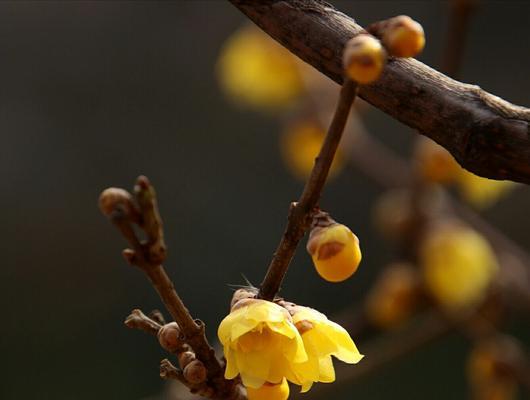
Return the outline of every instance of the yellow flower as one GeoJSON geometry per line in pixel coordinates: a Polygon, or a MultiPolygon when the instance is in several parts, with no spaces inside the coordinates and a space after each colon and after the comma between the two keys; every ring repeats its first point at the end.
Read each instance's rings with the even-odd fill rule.
{"type": "Polygon", "coordinates": [[[294,371],[300,381],[293,382],[302,386],[302,392],[308,391],[314,382],[323,382],[328,383],[335,381],[335,373],[331,356],[333,356],[344,362],[352,364],[358,363],[363,357],[359,352],[356,346],[347,331],[339,325],[331,321],[323,314],[311,308],[299,306],[295,306],[293,320],[301,335],[308,357],[307,361],[293,365],[294,371]]]}
{"type": "Polygon", "coordinates": [[[296,59],[285,49],[260,30],[253,26],[245,26],[237,31],[227,40],[222,49],[218,62],[218,75],[221,86],[229,95],[239,102],[259,108],[279,108],[290,105],[300,94],[303,88],[302,79],[299,72],[296,59]]]}
{"type": "MultiPolygon", "coordinates": [[[[319,152],[325,137],[326,133],[320,124],[314,121],[308,119],[289,124],[281,136],[280,145],[284,161],[291,172],[298,178],[304,180],[308,177],[314,165],[315,159],[319,152]]],[[[330,177],[334,176],[343,166],[343,156],[339,147],[330,169],[330,177]]]]}
{"type": "Polygon", "coordinates": [[[456,178],[459,190],[464,199],[476,207],[481,208],[485,208],[491,205],[508,193],[516,184],[510,181],[503,181],[487,179],[476,175],[461,168],[456,178]]]}
{"type": "Polygon", "coordinates": [[[420,249],[420,259],[423,269],[424,280],[427,288],[440,305],[451,311],[473,307],[482,300],[498,270],[496,258],[488,242],[478,233],[470,228],[454,225],[449,225],[435,230],[426,238],[420,249]]]}
{"type": "Polygon", "coordinates": [[[323,279],[332,282],[340,282],[350,277],[357,269],[362,257],[358,239],[349,228],[341,224],[335,223],[329,226],[312,228],[309,240],[307,244],[307,250],[312,257],[313,262],[318,273],[323,279]]]}
{"type": "Polygon", "coordinates": [[[287,400],[289,396],[289,386],[285,377],[280,384],[274,384],[266,383],[259,388],[255,389],[247,386],[247,394],[248,400],[287,400]]]}
{"type": "Polygon", "coordinates": [[[240,307],[236,304],[233,310],[221,323],[218,330],[218,336],[224,348],[224,354],[227,362],[225,374],[226,379],[233,379],[239,374],[245,387],[257,389],[267,382],[274,384],[280,384],[284,378],[294,382],[300,381],[293,372],[293,364],[305,362],[308,358],[301,337],[293,323],[290,315],[284,308],[274,303],[262,300],[245,300],[240,307]]]}

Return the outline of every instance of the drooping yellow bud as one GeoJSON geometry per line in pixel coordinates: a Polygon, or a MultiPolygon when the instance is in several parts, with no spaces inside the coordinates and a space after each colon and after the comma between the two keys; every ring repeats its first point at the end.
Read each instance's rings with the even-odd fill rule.
{"type": "Polygon", "coordinates": [[[454,224],[449,224],[432,230],[420,247],[420,261],[422,265],[425,285],[437,302],[448,311],[456,312],[464,311],[477,305],[484,297],[498,270],[497,260],[488,242],[477,232],[469,228],[454,224]]]}
{"type": "Polygon", "coordinates": [[[280,384],[272,384],[267,382],[259,388],[255,388],[247,387],[247,394],[248,400],[287,400],[289,396],[289,386],[285,377],[280,384]]]}
{"type": "Polygon", "coordinates": [[[343,66],[347,76],[351,79],[361,84],[368,84],[378,79],[384,67],[386,60],[386,53],[379,40],[368,34],[359,34],[346,43],[343,58],[343,66]]]}
{"type": "Polygon", "coordinates": [[[369,320],[377,327],[385,329],[393,328],[404,322],[412,315],[419,297],[419,281],[417,272],[413,265],[403,263],[397,263],[387,267],[382,273],[370,291],[365,304],[365,312],[369,320]]]}
{"type": "Polygon", "coordinates": [[[455,180],[459,171],[461,168],[449,152],[433,141],[427,138],[419,138],[415,150],[416,166],[422,178],[429,182],[446,184],[455,180]]]}
{"type": "Polygon", "coordinates": [[[221,51],[218,62],[218,73],[220,84],[230,97],[239,102],[261,109],[276,109],[290,105],[301,93],[303,89],[302,79],[299,72],[296,59],[285,49],[260,30],[253,26],[246,26],[235,32],[225,43],[221,51]]]}
{"type": "Polygon", "coordinates": [[[317,226],[311,230],[310,236],[306,248],[312,258],[315,267],[319,275],[324,279],[331,282],[340,282],[350,277],[357,269],[362,257],[358,238],[349,228],[344,225],[336,223],[326,226],[317,226]]]}
{"type": "MultiPolygon", "coordinates": [[[[297,178],[305,180],[309,175],[314,165],[315,159],[319,152],[325,137],[326,133],[320,124],[310,119],[305,119],[289,124],[282,134],[280,144],[284,161],[289,169],[297,178]]],[[[341,169],[344,163],[342,153],[339,147],[328,174],[332,177],[341,169]]]]}
{"type": "Polygon", "coordinates": [[[420,24],[404,14],[385,21],[385,26],[382,32],[382,41],[384,46],[391,55],[398,57],[413,57],[420,53],[423,49],[425,44],[425,36],[423,28],[420,24]]]}

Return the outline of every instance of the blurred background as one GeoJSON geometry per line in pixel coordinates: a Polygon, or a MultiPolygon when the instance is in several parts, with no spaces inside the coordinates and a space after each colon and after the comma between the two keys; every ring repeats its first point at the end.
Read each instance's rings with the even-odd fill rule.
{"type": "MultiPolygon", "coordinates": [[[[154,291],[140,272],[125,264],[120,253],[125,243],[97,208],[98,193],[109,185],[131,189],[137,175],[146,174],[158,190],[169,252],[167,269],[193,315],[204,320],[213,341],[218,323],[227,312],[232,291],[228,284],[244,284],[243,276],[258,285],[283,230],[289,203],[297,198],[304,184],[286,168],[279,145],[286,116],[276,111],[256,112],[229,99],[219,85],[216,67],[225,40],[247,20],[228,1],[0,1],[0,169],[4,188],[0,197],[3,259],[0,270],[0,302],[2,309],[0,399],[143,399],[162,393],[165,383],[158,377],[158,364],[164,353],[152,338],[124,327],[123,321],[132,308],[152,309],[162,307],[154,291]]],[[[396,257],[395,249],[375,230],[370,210],[382,188],[348,164],[327,185],[321,205],[360,236],[364,259],[355,277],[338,285],[321,281],[302,245],[285,279],[282,295],[331,315],[362,298],[380,268],[396,257]]],[[[483,1],[472,22],[460,76],[463,81],[473,83],[516,104],[530,106],[529,1],[483,1]]],[[[450,334],[397,363],[337,391],[337,398],[389,399],[455,399],[467,397],[465,362],[469,343],[458,334],[450,334]]],[[[428,42],[419,59],[435,68],[439,63],[447,28],[448,4],[442,1],[335,1],[331,2],[362,25],[404,13],[423,23],[428,42]]],[[[527,250],[530,246],[528,206],[530,190],[522,186],[483,213],[488,220],[527,250]]],[[[362,118],[368,129],[401,154],[409,155],[413,132],[370,106],[364,108],[362,118]]],[[[507,328],[529,346],[530,325],[527,319],[512,319],[507,328]]]]}

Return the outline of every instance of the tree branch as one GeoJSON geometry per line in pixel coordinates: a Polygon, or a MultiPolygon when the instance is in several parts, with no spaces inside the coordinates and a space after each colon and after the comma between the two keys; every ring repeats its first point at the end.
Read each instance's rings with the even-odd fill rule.
{"type": "Polygon", "coordinates": [[[258,297],[264,299],[272,301],[279,290],[297,246],[310,224],[313,211],[318,202],[336,151],[338,146],[357,91],[357,84],[350,80],[346,80],[341,90],[338,104],[329,129],[299,201],[292,204],[289,212],[287,226],[261,285],[258,297]]]}
{"type": "MultiPolygon", "coordinates": [[[[156,194],[154,188],[146,177],[140,176],[137,180],[134,189],[136,203],[130,194],[123,189],[113,188],[106,189],[100,196],[100,209],[116,226],[132,248],[123,250],[123,255],[127,262],[138,267],[147,275],[167,309],[178,325],[182,334],[182,341],[191,347],[197,358],[207,368],[207,381],[203,386],[211,389],[210,397],[226,399],[239,397],[240,390],[236,381],[229,381],[224,379],[224,366],[216,356],[205,335],[205,328],[203,322],[193,318],[176,291],[162,264],[166,257],[166,248],[163,236],[163,225],[158,209],[156,194]],[[147,240],[140,240],[132,224],[135,224],[144,231],[147,240]]],[[[126,326],[139,328],[153,334],[160,329],[160,325],[136,309],[126,320],[126,326]]]]}
{"type": "MultiPolygon", "coordinates": [[[[456,81],[414,59],[390,59],[381,78],[372,84],[360,87],[359,92],[360,97],[405,124],[434,140],[448,150],[463,167],[481,176],[496,179],[508,179],[530,184],[530,109],[514,105],[475,86],[456,81]]],[[[342,54],[345,42],[365,30],[350,18],[321,0],[229,0],[266,32],[296,55],[338,83],[342,83],[342,54]]]]}

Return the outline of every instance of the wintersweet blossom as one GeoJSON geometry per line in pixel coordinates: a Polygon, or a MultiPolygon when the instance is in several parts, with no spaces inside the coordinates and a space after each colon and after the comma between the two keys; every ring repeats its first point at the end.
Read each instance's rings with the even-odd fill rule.
{"type": "Polygon", "coordinates": [[[295,383],[301,380],[293,371],[294,365],[307,361],[308,357],[301,336],[296,328],[288,311],[275,303],[262,300],[249,299],[239,302],[233,307],[232,311],[221,323],[218,330],[218,336],[224,348],[226,363],[225,377],[232,380],[239,374],[244,385],[249,388],[258,389],[267,382],[278,385],[285,378],[295,383]]]}
{"type": "Polygon", "coordinates": [[[286,400],[289,396],[289,386],[285,377],[280,384],[274,384],[266,383],[259,388],[255,389],[247,386],[247,396],[249,400],[286,400]]]}
{"type": "Polygon", "coordinates": [[[333,356],[344,362],[352,364],[358,363],[364,356],[360,354],[352,339],[346,330],[338,324],[331,321],[323,314],[311,308],[299,306],[294,306],[293,320],[302,337],[303,343],[308,357],[307,361],[300,363],[294,365],[294,372],[300,380],[299,384],[302,386],[302,392],[306,392],[310,389],[314,382],[323,382],[327,383],[335,381],[335,373],[331,356],[333,356]]]}

